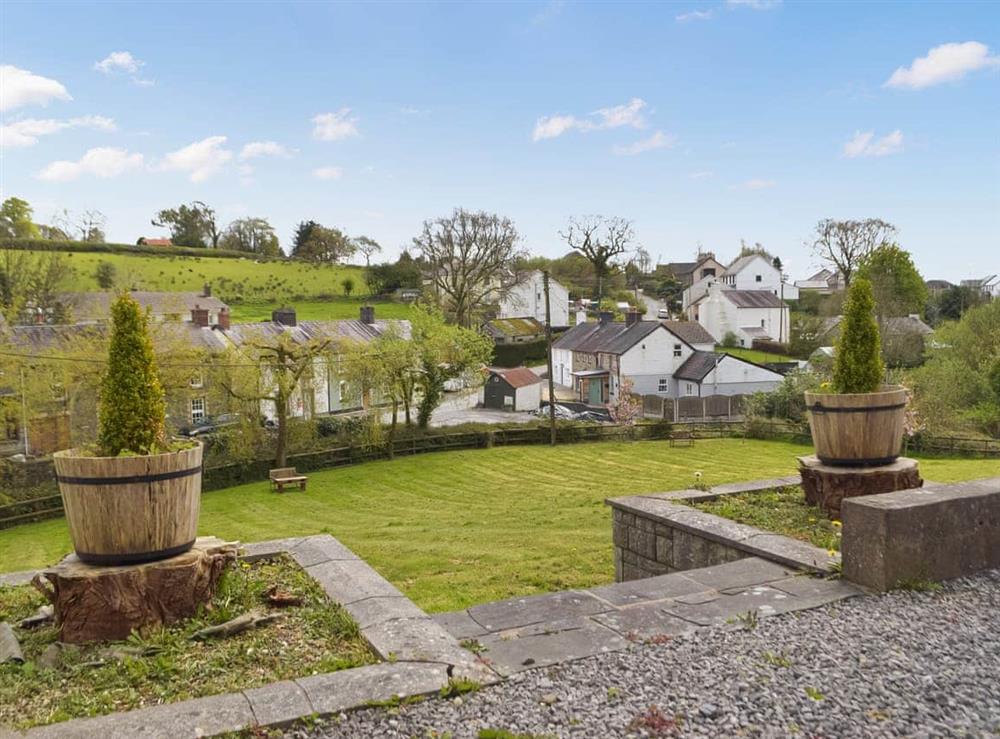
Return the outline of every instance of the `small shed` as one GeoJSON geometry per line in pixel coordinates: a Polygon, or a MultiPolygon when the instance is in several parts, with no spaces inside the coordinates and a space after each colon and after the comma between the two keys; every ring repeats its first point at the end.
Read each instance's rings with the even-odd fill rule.
{"type": "Polygon", "coordinates": [[[532,411],[540,407],[542,379],[533,371],[524,367],[506,369],[502,368],[488,368],[488,374],[483,390],[483,404],[485,408],[521,411],[532,411]]]}

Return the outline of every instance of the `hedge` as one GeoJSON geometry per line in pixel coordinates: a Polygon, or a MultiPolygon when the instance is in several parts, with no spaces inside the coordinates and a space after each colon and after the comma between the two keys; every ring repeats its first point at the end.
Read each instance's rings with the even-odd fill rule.
{"type": "Polygon", "coordinates": [[[521,366],[533,361],[544,362],[547,357],[547,345],[545,340],[511,344],[497,344],[494,348],[493,365],[499,367],[514,367],[521,366]]]}
{"type": "MultiPolygon", "coordinates": [[[[32,239],[0,239],[0,249],[7,249],[37,251],[60,251],[125,254],[147,255],[169,257],[179,257],[250,258],[260,261],[266,261],[270,259],[254,253],[234,250],[191,247],[101,243],[32,239]]],[[[269,258],[275,261],[283,261],[282,257],[269,258]]]]}

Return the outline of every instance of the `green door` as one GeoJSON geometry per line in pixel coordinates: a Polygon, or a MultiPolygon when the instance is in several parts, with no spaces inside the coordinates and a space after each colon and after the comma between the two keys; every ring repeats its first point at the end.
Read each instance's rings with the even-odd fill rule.
{"type": "Polygon", "coordinates": [[[603,401],[603,395],[602,391],[603,381],[601,378],[591,378],[589,381],[589,403],[592,405],[601,405],[603,401]]]}

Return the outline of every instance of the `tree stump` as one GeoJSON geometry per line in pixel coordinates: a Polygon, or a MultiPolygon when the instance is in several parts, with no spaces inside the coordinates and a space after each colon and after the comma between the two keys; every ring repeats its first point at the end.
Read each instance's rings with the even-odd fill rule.
{"type": "Polygon", "coordinates": [[[62,642],[79,643],[125,639],[134,630],[165,625],[193,616],[199,608],[211,600],[223,572],[236,556],[236,545],[213,537],[199,537],[191,550],[171,558],[141,564],[114,566],[99,566],[83,563],[74,555],[70,555],[57,565],[45,571],[32,582],[53,604],[62,642]]]}
{"type": "Polygon", "coordinates": [[[850,497],[872,495],[922,487],[923,481],[919,473],[917,460],[901,457],[890,464],[872,467],[843,467],[823,465],[815,455],[798,457],[804,493],[807,502],[822,509],[830,519],[839,519],[842,499],[850,497]]]}

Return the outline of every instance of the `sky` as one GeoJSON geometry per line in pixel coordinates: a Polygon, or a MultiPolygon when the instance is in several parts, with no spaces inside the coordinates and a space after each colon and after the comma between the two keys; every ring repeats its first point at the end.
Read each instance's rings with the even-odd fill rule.
{"type": "Polygon", "coordinates": [[[108,240],[127,243],[167,233],[149,224],[157,210],[198,199],[213,206],[223,221],[251,215],[268,218],[286,247],[299,221],[310,219],[379,241],[391,257],[410,244],[424,220],[448,215],[454,207],[492,211],[514,219],[529,252],[555,257],[569,250],[558,234],[572,216],[599,214],[632,219],[637,241],[658,262],[691,260],[699,247],[730,260],[745,239],[780,255],[792,279],[807,277],[819,264],[807,244],[819,219],[879,217],[892,222],[926,278],[958,279],[1000,272],[1000,3],[866,3],[760,0],[660,3],[533,2],[505,3],[54,3],[0,2],[0,158],[0,196],[26,198],[44,224],[58,211],[98,209],[108,217],[108,240]]]}

